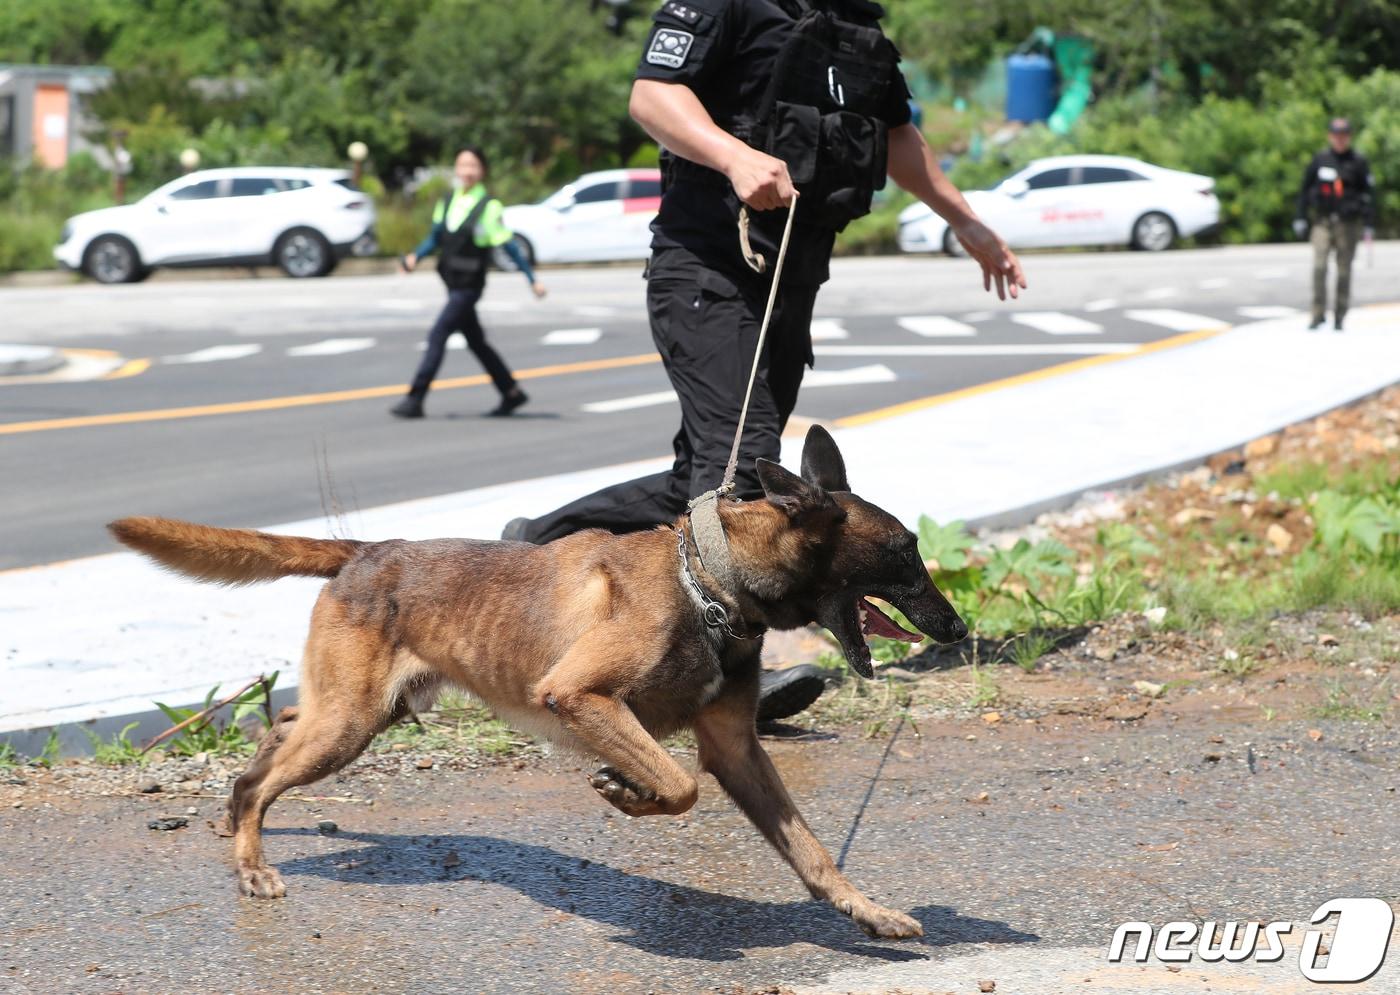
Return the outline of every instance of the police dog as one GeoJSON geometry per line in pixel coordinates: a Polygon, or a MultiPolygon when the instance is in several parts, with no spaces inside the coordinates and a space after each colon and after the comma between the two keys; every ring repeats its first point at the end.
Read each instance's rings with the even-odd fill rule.
{"type": "Polygon", "coordinates": [[[849,492],[843,460],[831,436],[815,426],[806,437],[800,477],[767,460],[757,461],[764,500],[717,502],[732,564],[730,589],[721,590],[692,547],[691,523],[617,536],[591,529],[542,546],[508,542],[457,540],[363,542],[290,537],[144,517],[119,519],[108,527],[120,541],[175,571],[218,584],[246,584],[299,575],[330,578],[315,603],[303,662],[298,706],[282,710],[232,791],[228,805],[241,893],[260,898],[282,897],[286,886],[262,854],[264,812],[281,793],[328,776],[357,758],[377,734],[412,710],[425,710],[445,684],[464,689],[518,727],[604,761],[589,782],[603,799],[629,816],[675,815],[691,809],[699,793],[695,779],[657,741],[683,727],[695,730],[700,768],[711,773],[817,898],[828,901],[872,936],[903,939],[923,933],[918,921],[870,901],[841,873],[803,820],[755,733],[762,632],[819,623],[834,634],[854,670],[872,674],[866,633],[918,641],[867,600],[872,595],[893,604],[918,628],[940,642],[963,638],[967,627],[931,581],[912,535],[893,516],[849,492]],[[712,600],[727,607],[728,629],[707,624],[703,608],[712,600]]]}

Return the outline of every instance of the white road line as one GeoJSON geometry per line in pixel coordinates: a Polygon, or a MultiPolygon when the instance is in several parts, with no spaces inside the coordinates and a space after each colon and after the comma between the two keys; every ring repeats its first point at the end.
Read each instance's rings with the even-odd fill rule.
{"type": "Polygon", "coordinates": [[[1085,312],[1096,313],[1111,310],[1119,306],[1119,300],[1108,298],[1091,301],[1084,305],[1085,312]]]}
{"type": "Polygon", "coordinates": [[[896,322],[901,328],[923,337],[959,337],[974,336],[977,330],[970,325],[942,316],[934,315],[932,316],[913,316],[896,318],[896,322]]]}
{"type": "Polygon", "coordinates": [[[1088,355],[1130,353],[1142,347],[1139,343],[1097,343],[1059,343],[980,345],[887,345],[851,346],[814,346],[814,354],[818,356],[922,357],[1021,356],[1050,355],[1088,355]]]}
{"type": "Polygon", "coordinates": [[[602,330],[596,327],[588,328],[559,329],[548,332],[541,340],[543,345],[587,345],[596,343],[602,335],[602,330]]]}
{"type": "Polygon", "coordinates": [[[263,349],[260,344],[244,344],[215,346],[185,354],[164,357],[161,362],[169,364],[189,364],[210,362],[242,358],[259,353],[263,349]]]}
{"type": "Polygon", "coordinates": [[[587,403],[581,406],[581,410],[588,413],[609,413],[673,402],[677,399],[673,390],[665,390],[656,392],[611,400],[587,403]]]}
{"type": "Polygon", "coordinates": [[[1202,289],[1210,290],[1223,288],[1229,285],[1231,281],[1227,278],[1218,277],[1214,278],[1208,278],[1199,282],[1198,286],[1202,289]]]}
{"type": "Polygon", "coordinates": [[[838,319],[817,319],[812,321],[810,327],[812,341],[836,340],[849,338],[849,332],[838,319]]]}
{"type": "Polygon", "coordinates": [[[341,354],[360,351],[373,347],[376,343],[375,338],[364,337],[360,338],[334,338],[306,345],[288,348],[285,353],[290,357],[321,356],[341,354]]]}
{"type": "Polygon", "coordinates": [[[1290,317],[1303,313],[1297,309],[1288,306],[1272,305],[1263,305],[1259,306],[1244,306],[1237,309],[1239,314],[1244,317],[1257,320],[1264,320],[1290,317]]]}
{"type": "Polygon", "coordinates": [[[1185,332],[1228,327],[1228,323],[1222,320],[1202,315],[1171,309],[1146,309],[1124,311],[1125,317],[1131,320],[1166,328],[1178,332],[1185,332]]]}
{"type": "Polygon", "coordinates": [[[1011,315],[1011,321],[1053,335],[1098,334],[1103,332],[1103,326],[1063,312],[1047,311],[1015,313],[1011,315]]]}
{"type": "Polygon", "coordinates": [[[1177,288],[1171,287],[1161,287],[1151,289],[1145,292],[1144,298],[1148,300],[1162,300],[1171,298],[1177,296],[1178,292],[1177,288]]]}
{"type": "MultiPolygon", "coordinates": [[[[882,363],[841,370],[820,370],[807,373],[803,381],[804,390],[818,388],[893,382],[897,379],[896,373],[882,363]]],[[[612,413],[674,402],[677,398],[673,391],[667,390],[645,394],[584,404],[580,410],[589,413],[612,413]]]]}

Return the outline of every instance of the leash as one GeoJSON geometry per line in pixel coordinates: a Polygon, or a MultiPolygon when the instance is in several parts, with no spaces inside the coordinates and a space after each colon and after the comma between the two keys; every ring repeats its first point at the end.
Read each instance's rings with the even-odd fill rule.
{"type": "MultiPolygon", "coordinates": [[[[755,380],[775,303],[780,279],[788,248],[795,212],[797,194],[795,190],[788,207],[788,214],[775,265],[766,307],[757,342],[753,362],[733,444],[722,482],[716,493],[724,496],[733,490],[741,440],[755,380]]],[[[747,205],[740,207],[738,224],[742,251],[746,261],[757,273],[762,274],[767,269],[764,257],[754,252],[749,242],[749,219],[747,205]]]]}

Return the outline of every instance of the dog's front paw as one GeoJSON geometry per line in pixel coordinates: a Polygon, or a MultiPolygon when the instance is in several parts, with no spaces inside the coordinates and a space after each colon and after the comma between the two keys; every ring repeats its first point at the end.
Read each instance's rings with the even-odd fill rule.
{"type": "Polygon", "coordinates": [[[607,801],[621,811],[631,816],[640,816],[664,812],[654,793],[627,780],[614,768],[605,765],[589,776],[590,785],[607,801]]]}
{"type": "Polygon", "coordinates": [[[867,935],[878,938],[891,939],[905,939],[924,935],[921,925],[911,917],[901,912],[883,907],[863,899],[838,903],[838,908],[853,919],[867,935]]]}
{"type": "Polygon", "coordinates": [[[265,864],[257,866],[242,866],[238,869],[240,893],[245,896],[264,899],[283,898],[287,892],[279,872],[265,864]]]}

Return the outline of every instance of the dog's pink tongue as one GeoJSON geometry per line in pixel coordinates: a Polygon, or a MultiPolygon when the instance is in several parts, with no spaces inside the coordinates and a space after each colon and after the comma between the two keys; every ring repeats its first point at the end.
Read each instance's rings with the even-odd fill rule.
{"type": "Polygon", "coordinates": [[[862,598],[859,603],[864,612],[862,618],[865,635],[875,636],[907,642],[919,642],[924,636],[906,630],[891,619],[867,599],[862,598]]]}

